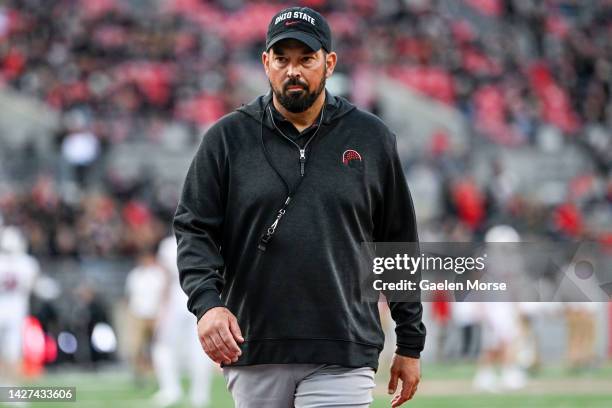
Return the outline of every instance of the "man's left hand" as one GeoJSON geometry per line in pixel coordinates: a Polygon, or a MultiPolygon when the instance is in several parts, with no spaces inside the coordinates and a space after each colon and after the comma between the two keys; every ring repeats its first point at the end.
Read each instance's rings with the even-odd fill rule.
{"type": "Polygon", "coordinates": [[[416,391],[420,378],[420,361],[419,359],[402,356],[395,354],[390,371],[391,375],[388,387],[388,393],[393,395],[396,391],[399,378],[402,382],[402,387],[401,392],[393,398],[391,405],[393,408],[398,407],[412,398],[416,391]]]}

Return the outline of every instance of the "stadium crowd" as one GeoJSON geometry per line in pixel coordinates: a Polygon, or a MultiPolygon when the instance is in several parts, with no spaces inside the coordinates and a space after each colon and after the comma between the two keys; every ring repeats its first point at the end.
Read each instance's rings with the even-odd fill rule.
{"type": "MultiPolygon", "coordinates": [[[[485,186],[474,182],[464,164],[474,160],[479,148],[471,149],[468,157],[450,152],[444,131],[433,134],[424,165],[442,185],[443,216],[438,221],[451,230],[458,226],[480,237],[492,220],[501,220],[555,237],[590,238],[611,242],[609,205],[612,200],[612,137],[612,99],[611,95],[612,57],[610,8],[605,1],[591,1],[588,8],[567,0],[532,1],[494,0],[380,2],[365,0],[355,2],[311,0],[298,3],[318,8],[327,15],[335,33],[335,46],[341,57],[338,70],[353,80],[348,97],[367,108],[376,109],[376,96],[361,79],[383,73],[440,102],[457,108],[472,126],[472,139],[507,146],[537,146],[540,135],[553,133],[564,144],[578,144],[596,163],[595,170],[580,174],[566,187],[564,200],[552,208],[534,204],[510,185],[501,164],[493,163],[493,176],[485,186]],[[584,219],[595,213],[595,220],[584,219]]],[[[58,195],[54,179],[41,174],[31,189],[2,192],[0,210],[6,220],[25,227],[35,254],[96,255],[130,254],[137,250],[135,235],[156,241],[165,235],[175,196],[160,198],[146,178],[128,182],[102,169],[103,192],[89,193],[87,169],[101,163],[110,145],[135,140],[155,143],[166,125],[178,124],[189,132],[193,148],[206,126],[243,101],[237,72],[246,64],[258,63],[268,17],[281,5],[266,2],[161,0],[146,8],[136,2],[112,0],[79,1],[73,0],[8,0],[0,9],[0,85],[46,102],[63,114],[63,127],[53,137],[57,151],[76,168],[76,177],[85,194],[58,195]]],[[[410,174],[411,164],[422,152],[405,153],[410,174]]]]}

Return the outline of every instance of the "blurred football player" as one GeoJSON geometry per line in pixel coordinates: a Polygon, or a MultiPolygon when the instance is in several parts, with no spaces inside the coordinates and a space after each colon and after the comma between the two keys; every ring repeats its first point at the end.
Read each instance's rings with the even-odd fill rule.
{"type": "Polygon", "coordinates": [[[134,379],[137,385],[142,385],[145,376],[151,367],[150,350],[152,343],[156,320],[161,309],[160,304],[164,295],[166,275],[162,267],[157,263],[154,249],[146,248],[140,253],[138,264],[128,275],[126,281],[126,293],[128,301],[128,308],[130,320],[129,331],[130,346],[129,351],[130,359],[134,373],[134,379]]]}
{"type": "Polygon", "coordinates": [[[207,405],[210,399],[210,387],[213,364],[211,360],[201,352],[201,348],[197,335],[195,317],[185,307],[187,297],[180,287],[176,260],[177,256],[177,246],[175,238],[171,236],[164,239],[160,244],[158,255],[158,261],[164,268],[168,276],[166,281],[168,285],[161,309],[155,332],[155,341],[153,347],[153,362],[160,389],[154,397],[154,402],[159,406],[170,406],[181,400],[182,394],[180,379],[183,367],[188,371],[190,378],[190,401],[193,407],[201,407],[207,405]]]}
{"type": "Polygon", "coordinates": [[[29,299],[33,289],[35,281],[40,272],[39,264],[34,258],[26,253],[27,249],[26,240],[18,228],[10,226],[0,227],[0,384],[17,382],[20,375],[19,367],[22,359],[23,339],[23,327],[29,311],[29,299]]]}
{"type": "MultiPolygon", "coordinates": [[[[474,387],[482,391],[495,392],[501,388],[508,389],[520,389],[526,385],[526,376],[515,359],[512,347],[520,336],[520,315],[516,303],[491,301],[483,304],[478,313],[482,324],[482,349],[478,368],[474,381],[474,387]],[[496,372],[496,368],[501,368],[501,379],[496,372]]],[[[508,274],[514,274],[521,269],[521,260],[520,255],[512,244],[520,242],[520,237],[514,228],[504,225],[499,225],[490,229],[484,238],[487,243],[488,265],[487,272],[503,281],[509,278],[508,274]]]]}

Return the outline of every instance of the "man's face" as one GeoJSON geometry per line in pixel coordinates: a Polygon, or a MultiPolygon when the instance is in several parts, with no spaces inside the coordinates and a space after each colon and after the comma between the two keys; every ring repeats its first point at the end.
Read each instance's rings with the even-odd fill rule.
{"type": "Polygon", "coordinates": [[[330,75],[335,63],[335,53],[326,54],[323,49],[313,51],[299,40],[288,39],[280,42],[271,48],[269,52],[263,54],[262,58],[272,91],[281,105],[290,112],[297,113],[303,112],[312,106],[315,101],[325,88],[326,77],[330,75]]]}

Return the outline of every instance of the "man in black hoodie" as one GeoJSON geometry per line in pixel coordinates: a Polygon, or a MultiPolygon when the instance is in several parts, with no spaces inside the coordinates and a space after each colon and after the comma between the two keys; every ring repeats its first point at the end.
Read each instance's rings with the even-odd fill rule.
{"type": "MultiPolygon", "coordinates": [[[[198,332],[205,353],[224,368],[224,374],[237,407],[324,407],[335,406],[368,407],[372,399],[373,379],[384,340],[377,303],[360,301],[360,246],[362,242],[418,242],[415,213],[398,156],[395,137],[380,119],[325,91],[325,81],[333,72],[338,57],[332,50],[330,29],[324,18],[313,9],[294,7],[279,12],[270,22],[262,61],[272,90],[220,119],[206,133],[188,171],[173,225],[178,239],[178,263],[182,288],[188,295],[188,308],[198,319],[198,332]]],[[[388,302],[396,326],[397,346],[391,369],[389,393],[394,393],[401,378],[402,389],[391,403],[395,408],[413,396],[420,378],[419,358],[425,339],[421,302],[388,302]]]]}

